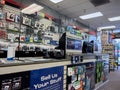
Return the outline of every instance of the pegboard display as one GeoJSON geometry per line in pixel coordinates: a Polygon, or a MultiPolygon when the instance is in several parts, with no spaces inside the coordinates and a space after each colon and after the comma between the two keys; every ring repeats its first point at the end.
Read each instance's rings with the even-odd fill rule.
{"type": "Polygon", "coordinates": [[[2,40],[2,41],[6,40],[7,36],[6,27],[5,14],[3,7],[1,7],[0,10],[0,40],[2,40]]]}
{"type": "MultiPolygon", "coordinates": [[[[30,47],[32,46],[28,45],[30,43],[35,48],[36,46],[40,48],[41,47],[43,46],[41,45],[46,45],[50,46],[50,48],[54,46],[54,47],[58,45],[59,39],[60,34],[59,36],[58,26],[51,20],[46,19],[39,15],[39,12],[37,16],[35,15],[30,15],[22,14],[22,19],[20,19],[20,9],[7,5],[5,5],[0,11],[0,29],[1,27],[0,34],[0,39],[4,39],[5,41],[9,43],[11,41],[15,43],[18,43],[20,39],[21,46],[19,47],[22,48],[23,46],[30,47]],[[21,26],[20,24],[21,21],[21,26]]],[[[17,46],[16,47],[17,49],[17,46]]]]}
{"type": "Polygon", "coordinates": [[[18,14],[19,16],[20,12],[20,9],[18,9],[8,5],[5,5],[4,8],[5,12],[10,12],[14,14],[18,14]]]}
{"type": "MultiPolygon", "coordinates": [[[[8,42],[13,41],[11,42],[18,43],[20,40],[20,48],[24,48],[22,47],[24,46],[28,48],[32,46],[30,46],[31,43],[34,49],[37,45],[37,47],[40,48],[42,47],[42,51],[44,46],[45,49],[47,44],[48,47],[49,45],[48,49],[55,47],[59,45],[59,40],[62,32],[67,32],[67,35],[73,38],[77,38],[81,40],[85,38],[82,38],[83,35],[81,33],[78,27],[73,25],[66,26],[62,26],[62,20],[60,19],[54,18],[54,17],[49,15],[45,13],[40,12],[33,14],[29,15],[25,14],[20,14],[21,9],[10,6],[6,5],[4,7],[4,19],[6,23],[5,32],[6,30],[6,41],[8,42]],[[21,22],[21,26],[20,24],[21,22]]],[[[26,49],[29,50],[31,49],[26,49]]]]}

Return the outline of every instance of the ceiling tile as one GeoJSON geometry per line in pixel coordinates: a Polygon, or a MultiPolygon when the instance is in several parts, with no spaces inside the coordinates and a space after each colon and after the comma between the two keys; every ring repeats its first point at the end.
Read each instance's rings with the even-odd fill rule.
{"type": "Polygon", "coordinates": [[[91,8],[95,8],[94,7],[91,3],[87,1],[88,2],[84,2],[78,5],[73,6],[68,8],[63,9],[65,10],[71,11],[82,10],[91,8]]]}
{"type": "Polygon", "coordinates": [[[116,16],[120,16],[120,0],[110,0],[110,3],[102,5],[95,7],[91,2],[90,4],[89,0],[65,0],[59,3],[55,4],[51,2],[48,0],[36,0],[38,1],[57,11],[64,15],[65,15],[72,18],[72,19],[75,18],[80,22],[84,23],[82,24],[90,25],[90,27],[96,28],[100,26],[107,25],[115,25],[120,26],[120,21],[114,22],[109,22],[107,18],[116,16]],[[101,17],[96,18],[87,20],[82,20],[78,17],[81,15],[88,14],[96,12],[98,12],[99,11],[103,13],[103,16],[101,17]]]}
{"type": "Polygon", "coordinates": [[[62,2],[57,4],[60,6],[64,8],[64,9],[68,9],[72,7],[79,6],[83,3],[86,2],[88,2],[88,0],[65,0],[62,2]]]}
{"type": "Polygon", "coordinates": [[[79,9],[81,10],[75,10],[77,11],[67,13],[66,15],[68,15],[72,18],[79,18],[79,16],[91,13],[96,12],[98,12],[98,10],[94,8],[89,8],[91,9],[86,9],[84,13],[84,10],[79,9]]]}

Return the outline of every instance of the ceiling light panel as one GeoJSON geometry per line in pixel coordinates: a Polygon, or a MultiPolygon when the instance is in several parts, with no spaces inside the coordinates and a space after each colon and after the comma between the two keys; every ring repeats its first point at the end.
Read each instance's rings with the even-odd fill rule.
{"type": "Polygon", "coordinates": [[[51,2],[56,3],[54,4],[64,1],[62,0],[50,0],[51,2]]]}
{"type": "Polygon", "coordinates": [[[115,17],[109,18],[107,19],[110,21],[119,21],[120,20],[120,16],[115,17]]]}
{"type": "Polygon", "coordinates": [[[113,25],[114,26],[110,26],[100,27],[96,30],[99,31],[104,30],[107,29],[105,30],[111,29],[115,29],[117,27],[113,25]]]}
{"type": "Polygon", "coordinates": [[[43,9],[43,7],[34,3],[35,4],[32,4],[22,10],[21,12],[25,14],[32,14],[39,11],[43,9]]]}
{"type": "Polygon", "coordinates": [[[79,16],[80,18],[84,20],[94,18],[99,17],[104,15],[100,12],[96,12],[94,13],[93,13],[85,15],[79,16]]]}

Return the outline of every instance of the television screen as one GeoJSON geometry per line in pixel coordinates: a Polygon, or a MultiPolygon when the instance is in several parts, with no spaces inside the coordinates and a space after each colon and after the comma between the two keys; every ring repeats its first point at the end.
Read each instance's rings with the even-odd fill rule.
{"type": "Polygon", "coordinates": [[[81,50],[82,48],[82,41],[80,40],[69,38],[67,38],[67,49],[77,50],[81,50]]]}
{"type": "Polygon", "coordinates": [[[89,42],[85,41],[83,43],[82,49],[82,53],[93,53],[94,51],[94,41],[89,42]]]}

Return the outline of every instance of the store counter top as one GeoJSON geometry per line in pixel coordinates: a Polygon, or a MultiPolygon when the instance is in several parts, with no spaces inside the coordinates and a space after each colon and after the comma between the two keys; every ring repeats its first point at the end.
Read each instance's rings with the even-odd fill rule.
{"type": "Polygon", "coordinates": [[[13,66],[23,65],[34,64],[40,64],[47,63],[60,62],[69,61],[66,59],[48,59],[42,58],[38,58],[34,57],[36,58],[30,57],[28,58],[21,58],[13,60],[7,60],[4,58],[0,59],[0,67],[4,67],[13,66]]]}
{"type": "MultiPolygon", "coordinates": [[[[11,73],[20,72],[34,70],[38,69],[47,68],[59,66],[65,66],[71,64],[71,56],[70,56],[66,59],[51,59],[36,57],[19,58],[19,61],[18,59],[11,61],[6,60],[5,58],[1,58],[0,61],[0,75],[3,74],[7,74],[11,73]]],[[[78,63],[92,62],[97,60],[96,59],[94,55],[93,56],[91,55],[87,55],[87,59],[86,56],[86,54],[83,58],[83,61],[78,63]]]]}
{"type": "Polygon", "coordinates": [[[66,59],[48,59],[36,58],[32,57],[30,58],[20,58],[19,60],[9,61],[8,61],[4,58],[0,59],[2,62],[0,64],[0,75],[12,73],[21,72],[33,70],[45,68],[47,68],[59,66],[63,66],[67,65],[71,63],[71,61],[66,59]]]}

